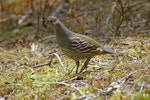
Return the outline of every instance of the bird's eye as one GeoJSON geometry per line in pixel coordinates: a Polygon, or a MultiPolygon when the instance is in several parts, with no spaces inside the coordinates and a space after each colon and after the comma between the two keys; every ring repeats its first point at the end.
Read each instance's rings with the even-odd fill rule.
{"type": "Polygon", "coordinates": [[[46,18],[43,17],[42,20],[44,21],[46,18]]]}
{"type": "Polygon", "coordinates": [[[48,21],[51,23],[53,23],[53,20],[48,21]]]}

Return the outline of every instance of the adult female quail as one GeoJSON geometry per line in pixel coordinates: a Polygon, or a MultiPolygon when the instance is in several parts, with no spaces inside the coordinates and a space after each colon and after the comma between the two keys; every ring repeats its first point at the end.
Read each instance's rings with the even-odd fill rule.
{"type": "Polygon", "coordinates": [[[51,26],[53,25],[55,27],[56,39],[60,48],[64,53],[66,55],[70,58],[74,60],[75,60],[77,66],[76,73],[78,73],[79,64],[79,60],[83,59],[87,59],[86,60],[83,66],[80,71],[81,73],[87,66],[87,65],[92,57],[96,55],[107,54],[113,54],[118,55],[120,54],[110,49],[101,47],[100,43],[89,37],[85,35],[79,34],[71,31],[57,18],[53,16],[48,16],[47,18],[43,18],[43,23],[47,26],[51,26]]]}

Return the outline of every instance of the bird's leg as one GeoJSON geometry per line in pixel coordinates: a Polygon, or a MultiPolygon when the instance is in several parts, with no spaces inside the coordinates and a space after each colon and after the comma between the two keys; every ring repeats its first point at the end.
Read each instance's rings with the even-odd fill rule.
{"type": "Polygon", "coordinates": [[[77,68],[76,69],[76,73],[78,73],[79,63],[79,61],[76,61],[77,68]]]}
{"type": "Polygon", "coordinates": [[[81,67],[80,74],[86,67],[87,69],[87,66],[91,58],[87,58],[82,68],[81,67]]]}

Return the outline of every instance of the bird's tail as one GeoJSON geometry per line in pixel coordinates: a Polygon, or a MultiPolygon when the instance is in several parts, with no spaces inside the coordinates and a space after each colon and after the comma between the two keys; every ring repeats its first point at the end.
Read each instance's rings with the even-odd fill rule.
{"type": "Polygon", "coordinates": [[[113,54],[117,56],[123,55],[120,53],[116,52],[111,49],[107,48],[103,48],[103,52],[107,54],[108,53],[109,54],[113,54]]]}

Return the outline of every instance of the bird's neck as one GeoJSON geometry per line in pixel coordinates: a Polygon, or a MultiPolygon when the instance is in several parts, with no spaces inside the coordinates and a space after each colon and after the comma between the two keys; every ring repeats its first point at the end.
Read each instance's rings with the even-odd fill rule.
{"type": "Polygon", "coordinates": [[[70,39],[68,38],[74,34],[74,33],[67,28],[63,23],[59,22],[56,26],[56,30],[55,31],[56,35],[56,39],[58,44],[60,47],[65,47],[63,48],[68,47],[70,39]]]}
{"type": "Polygon", "coordinates": [[[65,36],[66,38],[71,35],[69,34],[72,33],[63,23],[59,22],[56,26],[56,37],[64,38],[65,36]]]}

